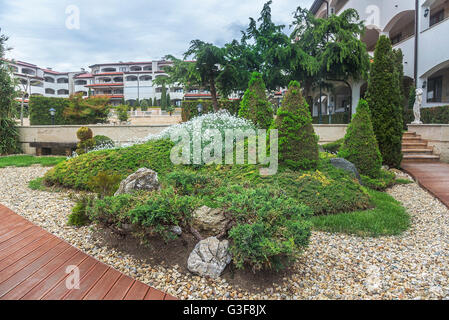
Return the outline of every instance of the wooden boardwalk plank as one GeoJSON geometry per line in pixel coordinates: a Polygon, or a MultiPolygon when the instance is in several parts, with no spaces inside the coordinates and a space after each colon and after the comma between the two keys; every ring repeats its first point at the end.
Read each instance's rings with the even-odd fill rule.
{"type": "MultiPolygon", "coordinates": [[[[46,299],[53,300],[57,300],[63,297],[68,291],[65,285],[65,280],[68,275],[66,272],[66,267],[71,265],[80,266],[81,263],[87,259],[86,255],[79,251],[78,251],[76,255],[69,260],[62,266],[60,267],[51,274],[42,282],[37,285],[21,298],[23,300],[39,300],[46,296],[45,300],[46,299]]],[[[92,265],[95,263],[93,261],[92,265]]]]}
{"type": "Polygon", "coordinates": [[[119,280],[115,283],[113,287],[104,298],[104,300],[123,300],[126,295],[132,286],[134,284],[135,280],[129,277],[122,274],[119,280]]]}
{"type": "Polygon", "coordinates": [[[63,242],[59,242],[58,244],[38,257],[38,258],[15,274],[0,284],[0,299],[7,293],[25,280],[31,276],[36,272],[40,270],[40,268],[44,267],[51,261],[57,257],[63,252],[69,248],[68,244],[63,242]]]}
{"type": "Polygon", "coordinates": [[[156,289],[152,288],[150,288],[150,289],[146,295],[144,299],[145,300],[164,300],[165,296],[165,293],[156,289]]]}
{"type": "Polygon", "coordinates": [[[431,193],[434,197],[438,198],[441,202],[449,208],[449,164],[444,163],[440,162],[430,163],[412,163],[408,162],[401,165],[402,169],[412,176],[419,184],[422,187],[431,193]]]}
{"type": "Polygon", "coordinates": [[[72,247],[68,247],[65,251],[61,253],[58,257],[50,261],[48,264],[41,268],[35,273],[31,275],[24,281],[17,286],[4,296],[3,295],[3,299],[8,300],[18,300],[25,296],[29,292],[40,283],[43,281],[47,281],[46,278],[67,262],[67,261],[78,253],[76,249],[72,247]]]}
{"type": "Polygon", "coordinates": [[[130,289],[126,296],[125,296],[124,300],[143,300],[148,292],[150,288],[146,285],[141,282],[137,281],[136,281],[130,289]]]}
{"type": "Polygon", "coordinates": [[[83,300],[103,300],[104,298],[109,292],[121,276],[121,273],[111,268],[102,276],[102,277],[89,291],[83,298],[83,300]]]}
{"type": "Polygon", "coordinates": [[[0,204],[0,300],[101,300],[157,300],[167,300],[175,298],[131,278],[87,255],[16,214],[11,210],[0,204]],[[80,288],[68,288],[65,280],[71,280],[73,275],[67,273],[67,266],[75,266],[79,269],[80,281],[80,288]]]}

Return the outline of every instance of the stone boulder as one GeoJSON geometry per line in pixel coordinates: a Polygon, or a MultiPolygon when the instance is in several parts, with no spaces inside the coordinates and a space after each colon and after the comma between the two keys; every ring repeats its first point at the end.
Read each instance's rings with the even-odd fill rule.
{"type": "Polygon", "coordinates": [[[334,158],[330,159],[330,161],[333,166],[337,168],[342,169],[353,174],[354,177],[358,180],[360,184],[362,184],[362,180],[358,171],[355,165],[345,159],[341,158],[334,158]]]}
{"type": "Polygon", "coordinates": [[[228,223],[228,220],[221,209],[213,209],[206,206],[203,206],[195,210],[193,214],[192,226],[202,235],[209,236],[215,236],[225,231],[228,223]]]}
{"type": "Polygon", "coordinates": [[[149,191],[160,190],[160,185],[158,181],[158,176],[156,172],[150,169],[146,168],[141,168],[129,176],[121,182],[119,188],[115,194],[115,196],[122,194],[127,194],[131,193],[135,191],[142,190],[149,191]]]}
{"type": "Polygon", "coordinates": [[[226,240],[220,241],[215,237],[209,237],[209,238],[199,241],[189,256],[187,263],[188,270],[193,273],[204,277],[208,276],[215,279],[219,277],[226,267],[231,261],[231,256],[229,252],[229,242],[226,240]]]}

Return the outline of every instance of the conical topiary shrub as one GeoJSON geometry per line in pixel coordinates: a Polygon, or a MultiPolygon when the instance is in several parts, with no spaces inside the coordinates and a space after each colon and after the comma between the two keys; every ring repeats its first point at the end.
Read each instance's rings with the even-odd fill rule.
{"type": "Polygon", "coordinates": [[[382,159],[374,132],[368,103],[363,99],[359,101],[356,113],[348,127],[342,146],[338,154],[341,157],[353,163],[357,168],[361,174],[374,178],[378,177],[382,166],[382,159]]]}
{"type": "Polygon", "coordinates": [[[279,161],[294,170],[309,170],[317,168],[319,158],[318,143],[318,137],[315,133],[312,123],[312,119],[308,105],[301,93],[300,84],[296,81],[292,81],[289,85],[289,89],[282,101],[282,106],[278,109],[277,117],[272,128],[278,129],[279,145],[279,161]]]}
{"type": "Polygon", "coordinates": [[[266,96],[266,88],[262,78],[261,74],[254,72],[249,82],[249,86],[244,95],[242,100],[239,112],[239,116],[250,120],[259,128],[264,129],[268,129],[272,123],[273,117],[273,111],[269,102],[266,96]]]}
{"type": "Polygon", "coordinates": [[[397,67],[397,55],[393,52],[390,40],[387,36],[381,36],[378,41],[374,56],[374,61],[371,67],[367,93],[367,100],[371,114],[373,127],[382,157],[384,163],[391,167],[399,167],[402,160],[402,146],[403,124],[402,115],[403,111],[399,75],[400,71],[397,67]]]}

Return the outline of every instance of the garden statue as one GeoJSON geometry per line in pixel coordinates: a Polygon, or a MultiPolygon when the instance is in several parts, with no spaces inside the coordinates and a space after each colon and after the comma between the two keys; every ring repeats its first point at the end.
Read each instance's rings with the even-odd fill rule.
{"type": "Polygon", "coordinates": [[[417,88],[419,89],[416,89],[416,96],[415,103],[413,109],[415,120],[411,123],[414,124],[422,124],[420,110],[422,106],[422,99],[423,91],[421,88],[417,88]]]}

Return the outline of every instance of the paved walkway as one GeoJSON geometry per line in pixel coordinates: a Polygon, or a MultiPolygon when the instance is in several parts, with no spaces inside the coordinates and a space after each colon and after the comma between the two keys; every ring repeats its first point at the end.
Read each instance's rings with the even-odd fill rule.
{"type": "Polygon", "coordinates": [[[98,261],[32,223],[0,204],[0,300],[140,300],[171,300],[175,298],[131,278],[98,261]],[[68,289],[67,284],[71,285],[75,272],[66,269],[70,266],[76,266],[79,271],[79,288],[68,289]]]}
{"type": "Polygon", "coordinates": [[[402,168],[416,180],[417,180],[420,185],[427,190],[434,196],[436,197],[449,208],[449,164],[444,163],[440,162],[433,162],[431,163],[403,163],[402,168]]]}

